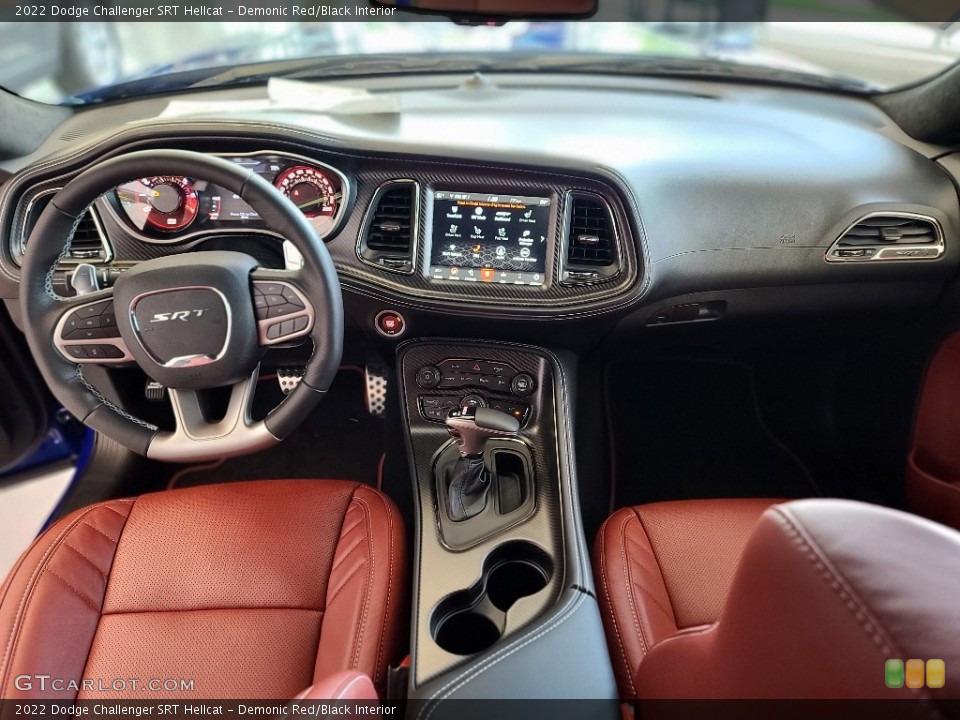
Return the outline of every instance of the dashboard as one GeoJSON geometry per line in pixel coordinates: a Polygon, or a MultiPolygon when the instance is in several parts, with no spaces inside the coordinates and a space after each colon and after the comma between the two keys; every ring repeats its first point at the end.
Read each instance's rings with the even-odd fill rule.
{"type": "MultiPolygon", "coordinates": [[[[602,316],[640,328],[753,314],[930,304],[960,265],[960,212],[955,185],[955,156],[912,141],[869,101],[812,91],[649,79],[552,79],[516,74],[479,85],[462,76],[433,78],[421,88],[415,78],[400,93],[411,110],[360,116],[333,116],[307,108],[251,110],[244,105],[263,89],[214,90],[189,96],[199,106],[195,115],[164,117],[169,98],[148,98],[77,112],[33,156],[0,164],[13,175],[0,189],[0,298],[16,298],[18,270],[33,224],[47,202],[71,178],[96,161],[143,148],[177,148],[210,153],[254,170],[298,206],[332,253],[344,291],[370,323],[388,309],[421,316],[435,333],[462,316],[526,320],[542,318],[585,320],[602,316]]],[[[52,281],[59,291],[69,292],[69,275],[78,261],[95,264],[106,281],[143,260],[199,249],[236,249],[253,255],[264,267],[290,267],[299,258],[246,203],[201,177],[146,176],[121,184],[95,202],[52,281]]],[[[361,82],[373,93],[385,89],[375,77],[361,82]]]]}

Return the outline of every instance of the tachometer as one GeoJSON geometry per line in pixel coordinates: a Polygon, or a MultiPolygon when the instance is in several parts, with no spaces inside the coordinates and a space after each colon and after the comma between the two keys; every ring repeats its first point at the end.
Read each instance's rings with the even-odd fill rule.
{"type": "Polygon", "coordinates": [[[275,178],[274,185],[291,200],[308,218],[333,217],[342,198],[342,190],[338,181],[320,169],[303,165],[295,165],[281,172],[275,178]]]}
{"type": "Polygon", "coordinates": [[[169,232],[181,230],[189,226],[196,218],[199,206],[199,198],[192,182],[188,178],[179,176],[154,176],[131,182],[117,188],[117,197],[126,213],[135,226],[142,230],[146,225],[169,232]]]}

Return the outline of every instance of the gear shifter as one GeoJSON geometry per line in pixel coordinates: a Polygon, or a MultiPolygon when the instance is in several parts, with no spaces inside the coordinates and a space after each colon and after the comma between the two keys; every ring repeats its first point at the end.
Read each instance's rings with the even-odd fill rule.
{"type": "Polygon", "coordinates": [[[519,423],[517,419],[505,413],[487,408],[468,407],[451,412],[446,421],[449,434],[458,440],[460,457],[451,472],[447,495],[447,512],[451,520],[460,522],[478,514],[485,508],[490,487],[490,472],[485,466],[483,454],[487,440],[499,438],[515,438],[519,430],[519,423]]]}

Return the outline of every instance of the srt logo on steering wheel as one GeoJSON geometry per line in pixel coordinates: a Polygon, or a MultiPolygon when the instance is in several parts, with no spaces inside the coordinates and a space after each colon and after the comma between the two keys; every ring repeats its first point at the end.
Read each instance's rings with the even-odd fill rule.
{"type": "Polygon", "coordinates": [[[211,308],[201,308],[197,309],[180,311],[165,313],[160,313],[154,314],[150,322],[155,323],[177,320],[186,322],[192,317],[198,318],[202,316],[204,312],[211,308]]]}

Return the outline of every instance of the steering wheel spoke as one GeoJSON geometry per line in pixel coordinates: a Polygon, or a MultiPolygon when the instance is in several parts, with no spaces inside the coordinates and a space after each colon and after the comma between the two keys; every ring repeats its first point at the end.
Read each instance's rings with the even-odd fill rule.
{"type": "Polygon", "coordinates": [[[62,356],[76,364],[91,364],[114,365],[132,362],[134,359],[120,333],[115,312],[112,294],[109,290],[66,300],[62,303],[67,309],[62,310],[54,331],[54,343],[62,356]]]}
{"type": "Polygon", "coordinates": [[[259,376],[259,366],[250,377],[232,386],[226,410],[221,419],[209,419],[201,393],[206,391],[172,388],[168,390],[176,425],[174,432],[160,433],[151,441],[147,456],[159,460],[198,461],[250,452],[251,448],[264,449],[276,443],[277,439],[266,428],[263,422],[254,422],[250,414],[259,376]]]}
{"type": "Polygon", "coordinates": [[[316,312],[306,293],[299,287],[300,275],[299,271],[278,271],[258,269],[251,274],[251,283],[260,346],[269,346],[284,343],[311,334],[316,319],[316,312]]]}

